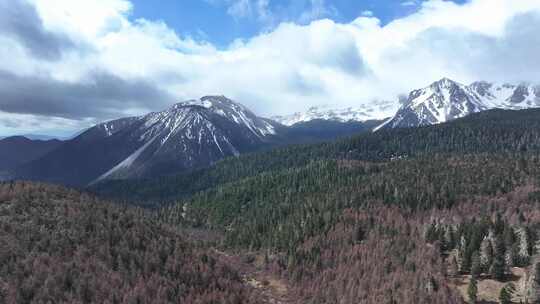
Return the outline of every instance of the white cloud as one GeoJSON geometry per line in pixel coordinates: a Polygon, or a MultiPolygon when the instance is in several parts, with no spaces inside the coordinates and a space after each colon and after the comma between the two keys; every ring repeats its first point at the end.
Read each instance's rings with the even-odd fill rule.
{"type": "MultiPolygon", "coordinates": [[[[65,48],[59,60],[46,60],[35,56],[19,41],[0,34],[0,65],[7,76],[0,78],[0,91],[5,78],[16,84],[18,79],[32,79],[35,86],[41,87],[43,78],[54,85],[54,97],[65,88],[70,95],[87,92],[92,85],[103,93],[81,100],[71,97],[62,102],[74,104],[65,111],[50,99],[24,102],[48,102],[58,106],[46,119],[41,119],[48,108],[30,106],[15,107],[13,102],[0,101],[0,129],[15,130],[15,123],[34,116],[32,126],[38,131],[40,122],[56,130],[61,124],[73,129],[98,120],[165,108],[170,101],[167,96],[180,100],[211,94],[225,94],[245,104],[262,115],[267,115],[297,111],[316,104],[357,105],[371,102],[373,98],[393,99],[396,95],[427,84],[444,76],[465,82],[477,80],[540,81],[540,41],[536,30],[540,27],[540,2],[536,0],[473,0],[463,5],[441,0],[423,1],[416,13],[384,25],[375,17],[365,14],[347,25],[328,20],[316,20],[304,25],[281,23],[272,30],[245,41],[237,41],[222,51],[210,44],[180,35],[163,23],[143,19],[132,21],[129,16],[132,5],[124,0],[75,1],[71,0],[32,0],[42,20],[44,31],[68,36],[76,47],[65,48]],[[83,106],[88,117],[82,117],[80,112],[72,109],[89,101],[93,104],[83,106]],[[135,96],[125,91],[135,86],[142,91],[135,96]],[[103,87],[106,82],[102,79],[114,79],[114,86],[103,87]]],[[[268,0],[247,1],[239,0],[236,14],[256,14],[257,18],[272,18],[268,9],[268,0]]],[[[315,9],[306,15],[306,21],[333,14],[326,2],[313,0],[315,9]]]]}
{"type": "Polygon", "coordinates": [[[329,17],[334,17],[338,15],[338,11],[334,6],[328,5],[325,0],[310,0],[310,5],[309,9],[303,12],[297,20],[301,23],[306,23],[311,21],[329,17]]]}
{"type": "Polygon", "coordinates": [[[416,0],[406,0],[408,1],[404,1],[400,4],[403,6],[414,6],[418,5],[418,1],[416,0]]]}
{"type": "Polygon", "coordinates": [[[293,0],[288,3],[274,4],[276,1],[266,0],[204,0],[207,2],[216,5],[225,5],[227,8],[227,13],[231,16],[237,19],[251,19],[256,20],[263,25],[265,31],[271,30],[283,22],[294,22],[304,24],[323,18],[334,17],[338,15],[338,11],[334,6],[327,4],[327,0],[293,0]]]}
{"type": "Polygon", "coordinates": [[[368,17],[373,17],[374,15],[374,13],[373,12],[369,10],[366,10],[361,12],[361,16],[368,17]]]}

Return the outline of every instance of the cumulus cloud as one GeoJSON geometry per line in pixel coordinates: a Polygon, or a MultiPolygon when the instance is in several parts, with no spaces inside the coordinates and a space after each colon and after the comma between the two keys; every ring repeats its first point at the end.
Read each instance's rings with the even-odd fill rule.
{"type": "Polygon", "coordinates": [[[19,1],[0,0],[0,34],[16,40],[28,51],[34,56],[48,60],[59,60],[63,50],[74,47],[74,43],[66,36],[62,33],[54,33],[43,28],[42,21],[35,8],[27,2],[19,1]]]}
{"type": "Polygon", "coordinates": [[[204,0],[215,5],[227,5],[227,13],[237,19],[242,19],[247,18],[256,20],[264,25],[266,30],[272,29],[282,22],[293,22],[305,24],[318,19],[337,16],[340,12],[333,6],[328,4],[326,0],[291,0],[276,4],[277,1],[265,0],[204,0]]]}
{"type": "Polygon", "coordinates": [[[112,118],[125,109],[134,108],[144,108],[149,101],[155,102],[157,106],[166,107],[175,100],[169,94],[159,89],[153,84],[144,79],[123,79],[117,76],[104,72],[92,72],[79,82],[65,82],[52,79],[48,77],[18,76],[12,73],[0,70],[0,110],[6,113],[31,114],[72,119],[81,119],[92,117],[112,118]]]}
{"type": "MultiPolygon", "coordinates": [[[[179,34],[162,22],[142,19],[132,20],[129,16],[132,5],[128,0],[75,1],[71,0],[0,0],[0,61],[0,133],[14,130],[16,125],[26,120],[38,130],[82,127],[101,120],[165,109],[170,103],[209,94],[225,94],[245,104],[259,114],[267,116],[303,110],[312,105],[360,106],[376,99],[397,100],[398,95],[423,86],[441,77],[449,77],[464,82],[479,80],[540,82],[540,40],[537,30],[540,26],[540,3],[536,0],[472,0],[462,5],[442,0],[414,1],[418,6],[415,13],[383,25],[375,16],[365,13],[352,22],[344,24],[321,18],[335,14],[328,1],[309,0],[312,10],[306,10],[303,23],[299,17],[288,18],[253,38],[236,41],[225,49],[179,34]]],[[[277,18],[266,0],[226,0],[236,15],[251,14],[257,18],[277,18]]]]}

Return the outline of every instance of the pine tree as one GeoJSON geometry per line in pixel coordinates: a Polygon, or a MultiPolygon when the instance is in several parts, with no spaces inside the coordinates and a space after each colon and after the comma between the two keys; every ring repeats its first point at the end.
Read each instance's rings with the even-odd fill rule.
{"type": "Polygon", "coordinates": [[[501,289],[499,297],[499,300],[501,304],[511,304],[512,302],[512,296],[515,291],[515,288],[513,284],[511,283],[510,283],[506,285],[501,289]]]}
{"type": "Polygon", "coordinates": [[[448,226],[444,233],[445,243],[446,244],[448,248],[446,249],[450,250],[454,248],[455,248],[456,244],[455,235],[452,226],[448,226]]]}
{"type": "Polygon", "coordinates": [[[469,298],[469,303],[473,304],[476,303],[477,299],[477,291],[478,293],[477,281],[475,277],[473,276],[470,281],[468,287],[467,291],[469,298]]]}
{"type": "Polygon", "coordinates": [[[494,231],[496,235],[500,235],[503,234],[505,228],[505,224],[503,220],[502,219],[502,215],[499,213],[497,213],[496,218],[494,225],[494,231]]]}
{"type": "Polygon", "coordinates": [[[505,246],[504,242],[498,238],[495,243],[495,250],[493,263],[491,267],[491,274],[494,279],[501,281],[505,278],[506,273],[505,254],[506,249],[505,246]]]}
{"type": "Polygon", "coordinates": [[[431,223],[430,226],[427,227],[425,234],[426,241],[429,243],[433,243],[437,238],[436,230],[436,226],[435,223],[431,223]]]}
{"type": "Polygon", "coordinates": [[[483,240],[480,247],[480,259],[482,267],[484,271],[488,271],[493,262],[493,248],[491,244],[491,241],[487,237],[483,239],[483,240]]]}
{"type": "Polygon", "coordinates": [[[450,273],[450,276],[455,277],[459,274],[459,267],[455,256],[452,256],[451,260],[450,261],[450,265],[449,269],[450,273]]]}
{"type": "Polygon", "coordinates": [[[356,243],[358,244],[362,242],[365,238],[366,234],[362,226],[358,225],[355,230],[355,234],[354,238],[356,243]]]}
{"type": "Polygon", "coordinates": [[[457,258],[460,272],[467,272],[470,270],[471,262],[471,256],[469,252],[468,251],[467,242],[464,236],[462,236],[460,241],[460,245],[458,249],[458,253],[457,258]]]}
{"type": "Polygon", "coordinates": [[[475,251],[472,256],[471,269],[471,275],[475,278],[476,278],[481,274],[482,270],[481,262],[480,261],[480,257],[477,251],[475,251]]]}

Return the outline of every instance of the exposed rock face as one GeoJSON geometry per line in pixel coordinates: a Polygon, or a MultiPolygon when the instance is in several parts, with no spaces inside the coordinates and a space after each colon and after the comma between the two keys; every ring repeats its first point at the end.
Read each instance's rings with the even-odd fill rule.
{"type": "Polygon", "coordinates": [[[495,108],[515,110],[540,107],[540,101],[539,86],[528,84],[513,85],[509,84],[497,84],[485,82],[475,82],[468,86],[446,78],[444,78],[425,88],[412,91],[394,116],[376,129],[405,127],[415,127],[443,123],[475,113],[495,108]]]}

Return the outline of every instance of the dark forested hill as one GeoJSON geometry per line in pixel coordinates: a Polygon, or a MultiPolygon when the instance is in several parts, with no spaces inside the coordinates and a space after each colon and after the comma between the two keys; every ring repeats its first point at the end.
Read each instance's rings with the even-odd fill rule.
{"type": "Polygon", "coordinates": [[[16,136],[5,138],[0,140],[0,171],[6,171],[14,168],[22,164],[39,158],[59,147],[62,143],[62,141],[54,139],[50,140],[33,140],[20,136],[16,136]]]}
{"type": "Polygon", "coordinates": [[[0,187],[0,303],[232,303],[260,303],[243,283],[238,273],[218,260],[207,250],[194,245],[178,234],[158,224],[136,209],[127,209],[100,202],[89,196],[59,187],[25,183],[2,183],[0,187]]]}
{"type": "Polygon", "coordinates": [[[303,167],[316,160],[351,160],[381,162],[427,155],[447,154],[458,155],[474,153],[514,153],[540,150],[540,109],[522,110],[523,111],[492,110],[476,114],[445,124],[416,128],[384,130],[372,133],[367,133],[334,142],[311,145],[299,145],[282,148],[262,153],[247,154],[237,158],[230,158],[219,162],[210,168],[189,173],[149,180],[113,181],[95,186],[92,190],[104,196],[134,201],[152,201],[156,203],[186,196],[214,186],[267,172],[303,167]]]}

